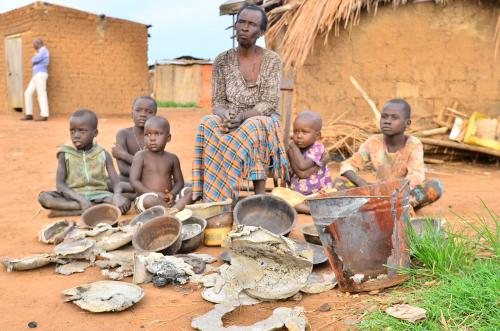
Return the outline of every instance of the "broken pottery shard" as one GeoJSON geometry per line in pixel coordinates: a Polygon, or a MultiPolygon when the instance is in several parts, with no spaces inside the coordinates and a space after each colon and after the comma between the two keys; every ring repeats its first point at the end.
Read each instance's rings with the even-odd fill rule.
{"type": "Polygon", "coordinates": [[[285,328],[292,331],[304,331],[306,327],[307,321],[304,315],[304,307],[296,307],[292,309],[284,307],[281,307],[274,309],[273,314],[268,318],[248,326],[231,326],[227,328],[223,326],[222,318],[227,314],[233,311],[238,307],[237,303],[216,304],[214,309],[204,315],[196,317],[192,320],[191,326],[196,329],[202,331],[270,331],[285,328]]]}
{"type": "Polygon", "coordinates": [[[194,274],[190,265],[185,263],[182,259],[164,255],[165,259],[159,259],[148,263],[146,267],[149,272],[154,275],[164,277],[167,284],[186,284],[189,278],[189,275],[194,274]]]}
{"type": "Polygon", "coordinates": [[[203,276],[202,281],[204,287],[212,287],[216,285],[216,282],[220,279],[224,284],[224,281],[220,275],[216,273],[213,273],[203,276]]]}
{"type": "Polygon", "coordinates": [[[191,275],[189,281],[191,282],[189,283],[199,284],[203,285],[203,281],[204,275],[200,274],[196,274],[192,276],[191,275]]]}
{"type": "Polygon", "coordinates": [[[140,287],[130,283],[115,281],[98,281],[93,283],[85,284],[63,291],[63,295],[71,296],[64,301],[72,302],[85,310],[92,312],[112,312],[125,310],[141,300],[144,295],[144,291],[140,287]]]}
{"type": "Polygon", "coordinates": [[[152,281],[153,276],[157,275],[166,278],[168,283],[179,284],[185,284],[188,280],[190,276],[194,274],[193,268],[181,259],[173,256],[165,256],[160,253],[156,253],[152,252],[147,255],[136,255],[134,258],[134,277],[133,282],[137,284],[152,281]]]}
{"type": "Polygon", "coordinates": [[[71,230],[67,235],[66,237],[69,239],[75,240],[82,239],[86,237],[94,237],[104,232],[112,233],[113,232],[118,230],[110,225],[111,224],[101,223],[92,228],[82,227],[76,227],[71,230]]]}
{"type": "Polygon", "coordinates": [[[146,268],[146,257],[142,255],[134,255],[133,274],[133,283],[136,284],[147,283],[151,281],[153,276],[153,275],[148,272],[146,268]]]}
{"type": "Polygon", "coordinates": [[[43,226],[39,232],[38,238],[42,243],[53,244],[58,244],[63,241],[65,236],[69,233],[75,225],[75,222],[66,220],[63,220],[43,226]]]}
{"type": "Polygon", "coordinates": [[[422,308],[416,307],[406,304],[399,304],[394,306],[386,308],[385,312],[393,317],[414,323],[424,320],[426,317],[426,310],[422,308]]]}
{"type": "Polygon", "coordinates": [[[129,232],[117,231],[110,234],[104,233],[96,237],[97,243],[96,242],[97,247],[104,251],[110,251],[115,250],[131,242],[132,241],[133,233],[129,232]]]}
{"type": "Polygon", "coordinates": [[[101,258],[94,263],[101,269],[106,269],[124,266],[128,267],[128,269],[133,270],[134,250],[130,249],[125,249],[121,250],[116,250],[108,252],[104,252],[100,253],[99,258],[101,258]]]}
{"type": "Polygon", "coordinates": [[[101,274],[106,277],[112,280],[121,280],[127,277],[132,276],[133,276],[133,271],[132,266],[121,266],[113,270],[105,269],[101,271],[101,274]]]}
{"type": "Polygon", "coordinates": [[[54,253],[59,256],[63,256],[77,254],[81,253],[92,247],[95,243],[95,240],[91,239],[84,238],[77,240],[68,240],[61,243],[54,248],[54,253]]]}
{"type": "Polygon", "coordinates": [[[333,289],[337,285],[337,281],[336,276],[332,273],[327,274],[323,275],[313,272],[309,277],[307,283],[301,290],[302,292],[310,294],[316,294],[324,292],[333,289]]]}
{"type": "Polygon", "coordinates": [[[85,271],[90,265],[90,263],[85,261],[76,261],[65,264],[58,264],[55,269],[55,272],[64,275],[70,275],[74,273],[80,273],[85,271]]]}
{"type": "Polygon", "coordinates": [[[205,263],[202,259],[190,255],[184,254],[178,254],[174,256],[180,258],[185,262],[185,263],[190,265],[192,267],[195,274],[200,274],[204,272],[206,264],[205,263]]]}
{"type": "Polygon", "coordinates": [[[213,263],[217,261],[217,259],[211,255],[207,254],[193,253],[189,253],[188,256],[192,256],[198,258],[202,260],[206,263],[209,264],[213,263]]]}
{"type": "Polygon", "coordinates": [[[230,301],[234,301],[238,303],[238,305],[253,305],[261,302],[261,300],[256,299],[249,296],[243,291],[238,292],[233,290],[228,284],[224,284],[221,289],[221,290],[217,292],[215,287],[212,287],[204,289],[201,295],[203,299],[210,302],[219,304],[230,301]]]}
{"type": "Polygon", "coordinates": [[[76,240],[66,240],[61,243],[54,248],[54,252],[57,257],[62,257],[66,258],[91,260],[91,262],[95,262],[95,257],[100,253],[100,249],[95,246],[95,240],[88,238],[83,238],[76,240]]]}
{"type": "Polygon", "coordinates": [[[39,268],[56,261],[55,257],[49,254],[37,254],[17,259],[15,258],[11,259],[7,258],[3,258],[1,262],[6,267],[8,272],[15,270],[19,271],[28,270],[39,268]]]}
{"type": "Polygon", "coordinates": [[[311,250],[296,251],[295,244],[288,238],[276,235],[265,229],[249,226],[240,226],[228,235],[222,245],[230,250],[231,264],[226,271],[226,275],[222,274],[223,278],[233,283],[236,288],[240,288],[252,297],[261,300],[269,300],[284,299],[292,296],[305,286],[308,278],[312,271],[313,265],[312,261],[313,255],[311,250]]]}
{"type": "Polygon", "coordinates": [[[238,281],[234,281],[226,278],[228,275],[227,271],[230,266],[228,265],[223,265],[218,269],[219,273],[214,273],[204,276],[202,280],[203,286],[207,288],[202,291],[202,298],[213,303],[222,303],[231,302],[236,303],[239,305],[253,305],[262,301],[251,297],[246,294],[238,281]]]}

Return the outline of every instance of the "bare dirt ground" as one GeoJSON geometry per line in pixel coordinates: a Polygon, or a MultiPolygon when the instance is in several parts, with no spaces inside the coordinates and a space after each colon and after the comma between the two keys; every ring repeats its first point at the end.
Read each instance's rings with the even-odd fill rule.
{"type": "MultiPolygon", "coordinates": [[[[192,285],[174,286],[158,289],[151,284],[144,285],[145,298],[132,308],[119,313],[92,314],[83,311],[73,304],[64,302],[62,291],[81,284],[104,279],[97,267],[89,268],[85,273],[66,276],[55,274],[52,265],[32,271],[8,273],[0,266],[0,330],[15,330],[26,329],[29,321],[37,321],[39,330],[191,330],[190,323],[192,317],[208,312],[214,306],[201,298],[199,289],[192,285]]],[[[37,233],[42,225],[54,221],[47,218],[47,211],[41,209],[36,200],[39,191],[55,189],[56,151],[59,145],[69,140],[67,117],[55,117],[46,122],[19,122],[19,114],[0,115],[0,161],[2,165],[0,194],[0,256],[19,257],[31,254],[51,251],[53,247],[37,242],[37,233]]],[[[453,212],[472,214],[480,211],[480,199],[498,213],[500,208],[500,169],[495,166],[477,166],[459,163],[455,164],[430,167],[432,171],[428,175],[442,180],[445,186],[445,195],[438,203],[423,210],[420,214],[445,216],[452,225],[458,221],[453,212]]],[[[269,316],[274,308],[281,306],[304,306],[312,330],[339,330],[353,328],[354,321],[365,312],[367,308],[385,300],[387,293],[372,296],[363,294],[347,296],[336,289],[319,295],[305,295],[300,302],[288,301],[267,303],[239,309],[226,318],[226,325],[248,325],[269,316]],[[318,307],[324,303],[329,303],[333,309],[329,312],[318,312],[318,307]]],[[[172,126],[172,141],[166,148],[180,157],[185,178],[190,179],[191,157],[196,126],[206,111],[192,110],[163,110],[159,113],[169,118],[172,126]]],[[[132,125],[128,117],[104,117],[100,119],[98,142],[109,150],[114,141],[115,132],[120,128],[132,125]]],[[[202,252],[217,255],[221,252],[220,248],[202,248],[202,252]]],[[[312,222],[311,217],[300,215],[299,225],[312,222]]],[[[299,231],[295,229],[290,236],[301,239],[299,231]]],[[[318,270],[329,270],[327,264],[318,270]]]]}

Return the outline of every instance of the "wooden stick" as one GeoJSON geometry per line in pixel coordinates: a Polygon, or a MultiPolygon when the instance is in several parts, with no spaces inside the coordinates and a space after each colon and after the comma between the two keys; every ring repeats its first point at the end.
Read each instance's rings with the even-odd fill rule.
{"type": "Polygon", "coordinates": [[[423,137],[435,135],[439,134],[443,134],[447,133],[448,129],[448,127],[442,127],[438,128],[432,129],[416,132],[415,135],[418,136],[423,137]]]}
{"type": "Polygon", "coordinates": [[[443,140],[428,138],[419,138],[422,143],[432,145],[446,147],[454,148],[464,150],[486,154],[498,157],[500,157],[500,151],[488,148],[477,146],[470,145],[462,143],[458,143],[456,142],[443,140]]]}
{"type": "Polygon", "coordinates": [[[464,117],[464,118],[468,118],[469,117],[468,115],[458,111],[452,108],[448,107],[447,106],[446,110],[456,115],[464,117]]]}
{"type": "Polygon", "coordinates": [[[445,161],[441,159],[438,159],[434,158],[424,157],[424,163],[429,164],[443,164],[445,161]]]}
{"type": "Polygon", "coordinates": [[[378,128],[378,126],[380,122],[380,113],[372,99],[370,98],[366,92],[355,79],[355,78],[351,76],[350,79],[351,82],[357,90],[361,93],[363,97],[368,103],[375,117],[375,124],[378,128]]]}
{"type": "Polygon", "coordinates": [[[268,16],[275,15],[288,11],[290,11],[296,9],[299,5],[299,3],[293,2],[292,2],[279,7],[277,7],[271,10],[268,14],[268,16]]]}
{"type": "Polygon", "coordinates": [[[260,7],[264,9],[266,9],[266,8],[274,5],[282,3],[281,2],[281,0],[270,0],[268,1],[263,3],[260,7]]]}

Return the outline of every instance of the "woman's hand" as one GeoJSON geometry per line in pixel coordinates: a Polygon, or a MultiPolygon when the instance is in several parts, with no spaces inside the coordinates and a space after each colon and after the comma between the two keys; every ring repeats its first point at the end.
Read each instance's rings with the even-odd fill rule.
{"type": "Polygon", "coordinates": [[[230,110],[230,109],[220,106],[218,106],[213,109],[213,113],[221,118],[222,122],[222,125],[221,129],[222,133],[229,133],[230,131],[229,127],[231,119],[230,110]]]}
{"type": "Polygon", "coordinates": [[[226,108],[222,106],[217,106],[213,108],[213,113],[221,118],[223,121],[226,120],[230,119],[230,109],[226,108]]]}
{"type": "Polygon", "coordinates": [[[225,124],[225,125],[229,131],[231,131],[237,129],[242,123],[245,120],[244,113],[240,113],[233,118],[230,118],[225,124]]]}

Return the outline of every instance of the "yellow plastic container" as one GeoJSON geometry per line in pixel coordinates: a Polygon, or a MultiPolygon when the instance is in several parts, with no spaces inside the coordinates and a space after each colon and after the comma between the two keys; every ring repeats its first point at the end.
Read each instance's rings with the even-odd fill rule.
{"type": "Polygon", "coordinates": [[[232,212],[226,212],[207,219],[207,226],[205,230],[204,237],[204,246],[221,246],[224,240],[228,234],[232,229],[233,221],[232,212]]]}
{"type": "Polygon", "coordinates": [[[468,144],[472,144],[500,151],[500,142],[496,140],[490,139],[486,139],[480,138],[475,136],[477,127],[476,124],[476,120],[483,119],[488,119],[488,117],[484,115],[477,112],[474,112],[469,119],[467,128],[465,134],[464,138],[464,142],[468,144]]]}

